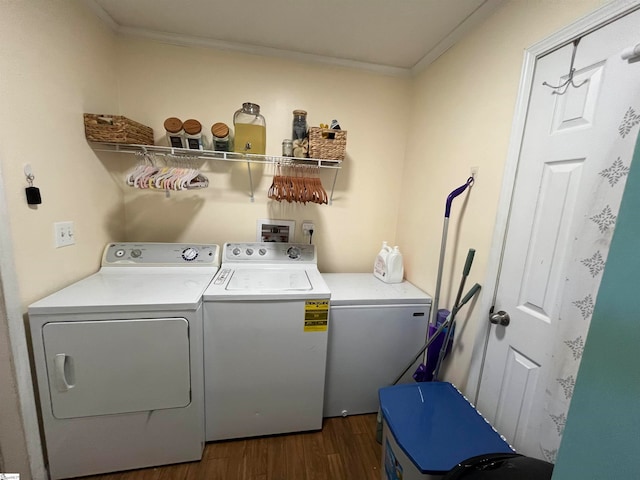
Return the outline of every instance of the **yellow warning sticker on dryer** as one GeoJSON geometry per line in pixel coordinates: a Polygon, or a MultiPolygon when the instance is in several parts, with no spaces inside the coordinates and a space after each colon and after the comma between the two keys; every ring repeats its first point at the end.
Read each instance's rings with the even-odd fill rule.
{"type": "Polygon", "coordinates": [[[328,324],[329,300],[309,300],[305,302],[305,309],[304,330],[305,332],[318,331],[327,331],[328,324]]]}

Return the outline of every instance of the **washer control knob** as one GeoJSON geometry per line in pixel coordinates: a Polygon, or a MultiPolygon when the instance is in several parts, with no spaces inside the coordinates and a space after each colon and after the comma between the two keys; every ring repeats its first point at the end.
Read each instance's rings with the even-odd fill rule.
{"type": "Polygon", "coordinates": [[[249,248],[247,249],[246,250],[246,254],[249,256],[253,255],[254,251],[253,249],[249,248]]]}
{"type": "Polygon", "coordinates": [[[122,258],[125,254],[125,250],[123,249],[119,249],[115,251],[115,257],[118,258],[122,258]]]}
{"type": "Polygon", "coordinates": [[[267,251],[265,248],[260,248],[258,252],[260,256],[262,256],[266,255],[267,251]]]}
{"type": "Polygon", "coordinates": [[[192,261],[196,259],[198,257],[199,253],[197,249],[192,247],[191,247],[184,249],[182,252],[182,258],[187,261],[192,261]]]}
{"type": "Polygon", "coordinates": [[[300,257],[301,253],[300,249],[298,247],[292,246],[287,249],[287,253],[290,259],[296,259],[300,257]]]}
{"type": "Polygon", "coordinates": [[[240,248],[236,247],[232,250],[232,254],[235,256],[241,255],[240,254],[241,252],[240,248]]]}
{"type": "Polygon", "coordinates": [[[136,258],[140,257],[142,255],[142,251],[139,249],[133,249],[130,254],[132,256],[130,257],[136,258]]]}

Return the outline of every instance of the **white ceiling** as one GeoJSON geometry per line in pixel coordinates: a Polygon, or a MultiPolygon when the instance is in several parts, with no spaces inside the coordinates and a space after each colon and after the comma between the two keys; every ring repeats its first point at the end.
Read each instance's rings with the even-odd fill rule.
{"type": "Polygon", "coordinates": [[[393,74],[408,74],[429,64],[456,42],[466,32],[489,16],[501,0],[234,0],[86,0],[98,16],[120,33],[141,36],[178,44],[187,44],[235,50],[259,54],[346,65],[393,74]]]}

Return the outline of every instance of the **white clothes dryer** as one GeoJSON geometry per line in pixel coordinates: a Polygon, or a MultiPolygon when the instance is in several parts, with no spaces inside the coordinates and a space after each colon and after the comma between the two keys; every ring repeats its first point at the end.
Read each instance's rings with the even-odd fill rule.
{"type": "Polygon", "coordinates": [[[315,245],[278,243],[226,243],[224,247],[220,272],[204,293],[205,324],[204,329],[205,343],[206,437],[207,441],[322,429],[322,421],[330,293],[317,268],[315,245]]]}
{"type": "Polygon", "coordinates": [[[29,306],[29,320],[49,470],[52,479],[73,477],[180,462],[200,460],[204,445],[204,401],[202,331],[202,294],[219,268],[219,247],[215,245],[140,243],[112,243],[105,247],[101,268],[98,272],[29,306]]]}

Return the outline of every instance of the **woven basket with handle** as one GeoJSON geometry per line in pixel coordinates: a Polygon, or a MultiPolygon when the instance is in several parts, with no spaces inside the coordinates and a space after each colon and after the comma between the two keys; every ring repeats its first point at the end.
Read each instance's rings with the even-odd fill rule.
{"type": "Polygon", "coordinates": [[[153,129],[149,127],[129,119],[123,116],[103,114],[92,114],[84,113],[85,133],[87,140],[95,142],[120,143],[129,144],[154,145],[153,129]]]}
{"type": "Polygon", "coordinates": [[[317,127],[311,127],[309,130],[309,157],[316,159],[338,160],[343,161],[345,156],[347,137],[347,131],[343,130],[325,129],[317,127]]]}

